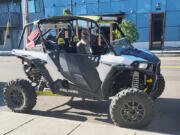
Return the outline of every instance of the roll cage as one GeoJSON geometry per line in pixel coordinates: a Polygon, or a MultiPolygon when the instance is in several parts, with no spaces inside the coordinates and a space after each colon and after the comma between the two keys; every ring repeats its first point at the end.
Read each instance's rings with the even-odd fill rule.
{"type": "Polygon", "coordinates": [[[122,36],[122,37],[126,37],[125,36],[118,24],[122,22],[122,19],[118,17],[100,16],[54,16],[56,17],[47,18],[35,21],[31,23],[25,25],[22,32],[21,37],[18,44],[18,49],[20,48],[22,40],[23,40],[24,32],[25,34],[26,28],[27,28],[32,25],[37,25],[37,27],[40,33],[40,38],[42,42],[43,51],[46,52],[47,49],[46,48],[45,43],[43,37],[43,36],[46,32],[43,35],[41,28],[40,30],[40,25],[46,23],[53,23],[64,22],[68,22],[76,20],[82,20],[91,22],[95,24],[99,31],[99,34],[101,34],[108,48],[112,51],[114,55],[117,55],[116,52],[110,43],[105,37],[103,32],[100,27],[99,24],[114,24],[115,28],[118,29],[122,36]]]}

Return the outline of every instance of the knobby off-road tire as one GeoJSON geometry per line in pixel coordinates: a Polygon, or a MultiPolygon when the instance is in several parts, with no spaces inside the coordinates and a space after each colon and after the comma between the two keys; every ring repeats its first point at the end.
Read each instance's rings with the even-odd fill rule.
{"type": "Polygon", "coordinates": [[[24,113],[30,112],[32,109],[36,104],[37,96],[34,87],[32,87],[31,83],[26,80],[22,80],[18,79],[16,81],[12,81],[10,82],[4,87],[3,94],[4,101],[11,110],[15,112],[24,113]]]}
{"type": "Polygon", "coordinates": [[[118,93],[112,100],[110,106],[110,115],[112,120],[114,124],[121,127],[132,128],[142,128],[147,126],[151,121],[153,117],[153,102],[150,96],[141,90],[133,89],[127,89],[118,93]]]}
{"type": "Polygon", "coordinates": [[[155,86],[155,89],[150,92],[150,95],[154,101],[156,99],[160,96],[162,96],[160,95],[164,92],[165,86],[165,82],[164,78],[162,74],[160,74],[158,78],[157,82],[155,86]]]}

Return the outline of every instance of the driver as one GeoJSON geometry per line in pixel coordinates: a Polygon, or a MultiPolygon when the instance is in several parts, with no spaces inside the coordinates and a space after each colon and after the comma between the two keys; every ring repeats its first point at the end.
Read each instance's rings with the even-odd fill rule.
{"type": "Polygon", "coordinates": [[[81,39],[77,44],[77,52],[79,53],[92,54],[92,49],[90,43],[90,38],[89,33],[87,29],[83,29],[81,33],[81,39]]]}

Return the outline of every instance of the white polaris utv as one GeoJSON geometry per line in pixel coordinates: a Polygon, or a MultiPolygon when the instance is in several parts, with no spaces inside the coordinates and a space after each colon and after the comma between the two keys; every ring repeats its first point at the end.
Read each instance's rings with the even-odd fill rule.
{"type": "Polygon", "coordinates": [[[74,96],[100,100],[107,100],[112,99],[109,109],[110,115],[114,124],[124,127],[137,128],[141,128],[147,126],[151,121],[153,117],[153,100],[161,95],[164,89],[165,83],[164,79],[160,72],[160,60],[154,55],[152,53],[134,48],[129,41],[124,35],[118,24],[121,23],[121,19],[114,17],[97,16],[91,17],[65,16],[63,17],[53,17],[39,20],[25,26],[19,43],[19,48],[12,51],[13,54],[22,60],[25,72],[30,81],[19,79],[9,82],[4,89],[4,101],[11,110],[15,112],[30,112],[35,105],[37,96],[36,90],[44,91],[44,88],[49,88],[54,93],[69,96],[74,96]],[[90,34],[90,42],[92,49],[92,53],[79,53],[77,50],[77,44],[81,38],[81,33],[82,29],[88,29],[90,34]],[[116,40],[110,43],[107,34],[102,28],[104,24],[106,28],[108,23],[112,23],[114,28],[118,30],[124,38],[116,40]],[[26,29],[33,32],[29,33],[27,44],[22,47],[21,43],[26,29]]]}

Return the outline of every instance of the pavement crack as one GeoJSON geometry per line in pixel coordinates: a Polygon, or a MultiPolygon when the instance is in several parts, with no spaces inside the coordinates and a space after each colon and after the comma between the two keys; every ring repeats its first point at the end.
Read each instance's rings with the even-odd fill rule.
{"type": "Polygon", "coordinates": [[[12,132],[25,125],[36,119],[37,118],[34,118],[24,123],[13,129],[2,135],[6,135],[12,132]]]}
{"type": "Polygon", "coordinates": [[[82,125],[80,124],[77,125],[77,126],[68,133],[66,134],[69,135],[74,131],[82,125]]]}

